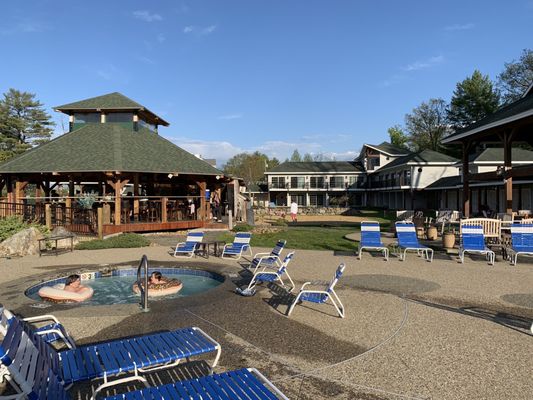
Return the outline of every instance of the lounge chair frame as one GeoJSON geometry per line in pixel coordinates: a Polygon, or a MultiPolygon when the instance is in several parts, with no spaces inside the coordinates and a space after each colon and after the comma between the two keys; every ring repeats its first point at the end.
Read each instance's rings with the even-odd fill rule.
{"type": "Polygon", "coordinates": [[[269,271],[266,269],[270,267],[265,267],[262,271],[255,273],[247,288],[249,290],[255,287],[258,283],[263,282],[271,282],[280,281],[281,285],[285,287],[286,286],[283,280],[283,275],[285,275],[291,283],[291,288],[287,291],[290,292],[294,289],[295,285],[287,270],[287,266],[294,256],[294,252],[290,252],[284,259],[281,265],[277,271],[269,271]]]}
{"type": "Polygon", "coordinates": [[[376,232],[380,233],[380,226],[379,222],[371,221],[361,221],[361,240],[358,251],[358,259],[361,260],[363,250],[376,251],[381,251],[386,261],[388,261],[389,257],[389,251],[388,247],[381,242],[381,238],[373,238],[376,240],[370,240],[365,244],[364,236],[363,232],[376,232]]]}
{"type": "Polygon", "coordinates": [[[198,244],[203,241],[204,233],[202,232],[189,232],[185,242],[181,242],[176,245],[173,256],[177,258],[180,257],[192,258],[195,255],[198,248],[198,244]]]}
{"type": "Polygon", "coordinates": [[[512,242],[511,246],[507,249],[507,253],[512,266],[517,266],[517,260],[519,255],[524,255],[533,256],[533,223],[515,223],[511,225],[511,232],[512,242]]]}
{"type": "Polygon", "coordinates": [[[249,256],[253,256],[251,245],[250,247],[251,233],[245,232],[238,232],[235,236],[233,243],[225,245],[221,254],[221,258],[233,258],[233,256],[236,256],[235,260],[239,260],[242,256],[245,251],[249,252],[249,256]]]}
{"type": "Polygon", "coordinates": [[[282,263],[280,257],[283,250],[286,244],[286,240],[278,240],[277,244],[270,253],[264,252],[255,254],[249,268],[254,268],[253,273],[254,275],[258,269],[262,266],[273,269],[281,267],[282,263]]]}
{"type": "Polygon", "coordinates": [[[418,256],[423,256],[426,261],[433,262],[434,250],[426,246],[420,245],[417,238],[416,233],[415,225],[411,222],[396,222],[395,224],[398,237],[398,244],[397,242],[399,261],[405,261],[407,252],[410,251],[416,251],[418,256]],[[407,241],[407,245],[404,241],[403,245],[400,237],[407,234],[411,234],[415,236],[411,236],[407,241]]]}
{"type": "Polygon", "coordinates": [[[324,304],[330,299],[333,304],[337,312],[341,318],[345,318],[345,309],[339,297],[335,291],[334,288],[343,273],[345,268],[345,264],[340,264],[337,268],[333,279],[329,282],[319,281],[313,281],[307,282],[302,285],[298,294],[291,305],[286,316],[290,316],[297,304],[302,301],[308,301],[320,304],[324,304]],[[322,286],[323,290],[317,289],[305,289],[309,286],[322,286]],[[314,294],[318,296],[313,297],[309,296],[306,300],[306,296],[314,294]]]}
{"type": "Polygon", "coordinates": [[[461,227],[461,244],[459,248],[459,256],[461,263],[464,263],[465,253],[484,254],[490,265],[494,265],[495,259],[495,253],[485,245],[485,238],[482,225],[465,225],[461,227]]]}

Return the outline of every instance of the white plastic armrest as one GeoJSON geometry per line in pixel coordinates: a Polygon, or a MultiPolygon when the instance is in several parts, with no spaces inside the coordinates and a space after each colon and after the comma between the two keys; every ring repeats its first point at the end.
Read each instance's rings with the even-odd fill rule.
{"type": "Polygon", "coordinates": [[[258,258],[259,256],[263,257],[267,255],[269,255],[272,253],[263,252],[261,253],[256,253],[254,256],[254,258],[258,258]]]}
{"type": "Polygon", "coordinates": [[[58,324],[61,322],[53,315],[39,315],[41,316],[30,317],[24,318],[23,321],[30,322],[42,322],[51,320],[58,324]]]}
{"type": "Polygon", "coordinates": [[[71,349],[75,348],[75,344],[71,342],[71,341],[67,339],[62,331],[58,329],[51,329],[42,331],[35,332],[39,335],[42,336],[50,333],[54,333],[58,334],[60,340],[61,339],[69,349],[71,349]]]}
{"type": "Polygon", "coordinates": [[[177,249],[180,245],[183,245],[187,242],[179,242],[176,246],[177,249]]]}

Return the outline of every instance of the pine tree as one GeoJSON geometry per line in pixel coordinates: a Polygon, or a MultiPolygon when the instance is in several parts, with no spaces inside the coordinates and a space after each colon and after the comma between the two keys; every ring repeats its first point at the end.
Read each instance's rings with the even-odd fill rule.
{"type": "Polygon", "coordinates": [[[451,99],[448,117],[450,122],[456,130],[469,125],[496,111],[500,103],[500,96],[498,91],[494,89],[488,75],[484,76],[476,69],[471,77],[467,77],[464,81],[458,83],[451,99]]]}
{"type": "Polygon", "coordinates": [[[5,160],[30,148],[50,140],[53,131],[52,129],[55,124],[51,120],[50,115],[46,113],[41,102],[35,99],[35,94],[19,91],[15,89],[9,89],[0,102],[0,159],[5,160]]]}
{"type": "Polygon", "coordinates": [[[295,149],[290,159],[291,162],[301,162],[302,160],[301,156],[297,149],[295,149]]]}

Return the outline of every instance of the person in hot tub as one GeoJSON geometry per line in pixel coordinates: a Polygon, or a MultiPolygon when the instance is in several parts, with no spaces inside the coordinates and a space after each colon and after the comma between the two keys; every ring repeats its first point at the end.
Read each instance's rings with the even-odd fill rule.
{"type": "Polygon", "coordinates": [[[168,282],[159,271],[154,271],[150,276],[149,280],[149,284],[154,285],[162,285],[168,283],[168,282]]]}
{"type": "Polygon", "coordinates": [[[88,289],[88,287],[87,286],[81,285],[81,279],[80,275],[76,274],[72,274],[66,278],[64,289],[66,291],[77,293],[79,293],[83,291],[88,289]]]}

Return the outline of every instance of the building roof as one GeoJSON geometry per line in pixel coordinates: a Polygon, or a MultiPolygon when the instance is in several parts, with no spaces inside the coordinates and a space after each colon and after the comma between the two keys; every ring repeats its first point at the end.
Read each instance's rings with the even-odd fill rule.
{"type": "Polygon", "coordinates": [[[462,184],[462,176],[458,175],[454,176],[443,177],[432,183],[425,188],[426,189],[436,189],[455,188],[462,184]]]}
{"type": "Polygon", "coordinates": [[[108,94],[82,100],[54,107],[54,110],[69,113],[76,112],[99,111],[103,110],[124,111],[129,110],[134,111],[138,111],[147,115],[149,119],[160,125],[168,126],[170,124],[152,112],[142,105],[138,103],[118,92],[114,92],[108,94]]]}
{"type": "Polygon", "coordinates": [[[443,140],[442,143],[458,143],[464,138],[489,129],[502,126],[520,119],[533,116],[533,90],[528,90],[522,98],[508,105],[503,107],[491,114],[474,123],[463,129],[457,131],[443,140]]]}
{"type": "Polygon", "coordinates": [[[362,172],[361,166],[355,162],[339,161],[317,161],[315,162],[285,162],[265,172],[265,174],[282,173],[299,173],[303,174],[310,173],[349,173],[362,172]]]}
{"type": "Polygon", "coordinates": [[[112,171],[131,172],[197,174],[202,175],[224,175],[221,171],[213,167],[206,162],[187,152],[166,139],[144,128],[134,131],[119,124],[89,124],[59,137],[38,147],[32,149],[0,165],[0,173],[40,173],[63,172],[100,172],[112,171]]]}
{"type": "Polygon", "coordinates": [[[254,193],[268,193],[268,185],[265,183],[252,183],[247,186],[247,192],[254,193]]]}
{"type": "MultiPolygon", "coordinates": [[[[493,147],[484,149],[481,153],[469,155],[470,162],[475,163],[503,163],[504,159],[504,149],[493,147]]],[[[528,150],[521,148],[512,148],[512,153],[511,158],[513,163],[520,162],[533,162],[533,151],[528,150]]]]}
{"type": "Polygon", "coordinates": [[[409,153],[409,150],[396,146],[388,142],[385,141],[378,145],[369,144],[365,144],[363,145],[374,149],[375,149],[392,156],[397,155],[397,156],[401,155],[405,155],[409,153]]]}
{"type": "Polygon", "coordinates": [[[394,167],[397,167],[403,165],[436,164],[454,164],[460,160],[442,153],[427,149],[419,152],[415,152],[399,158],[393,160],[376,171],[377,172],[394,167]]]}

